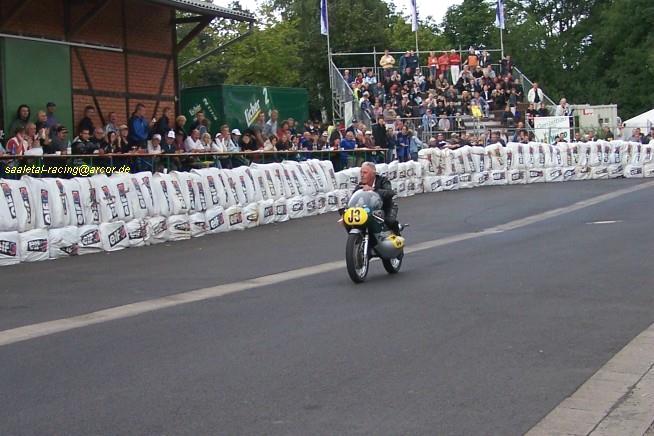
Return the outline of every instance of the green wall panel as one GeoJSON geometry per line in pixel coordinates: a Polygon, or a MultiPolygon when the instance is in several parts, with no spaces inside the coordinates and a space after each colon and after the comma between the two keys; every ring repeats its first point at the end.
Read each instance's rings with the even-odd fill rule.
{"type": "Polygon", "coordinates": [[[47,102],[52,101],[57,104],[56,116],[60,123],[64,124],[71,131],[73,127],[71,68],[69,47],[62,45],[5,38],[1,38],[2,50],[2,69],[3,103],[5,128],[9,126],[19,105],[26,104],[31,107],[32,121],[36,121],[36,113],[40,110],[44,110],[47,102]]]}

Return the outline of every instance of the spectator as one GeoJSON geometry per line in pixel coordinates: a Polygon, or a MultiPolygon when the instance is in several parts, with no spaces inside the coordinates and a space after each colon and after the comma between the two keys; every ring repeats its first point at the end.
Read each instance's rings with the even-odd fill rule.
{"type": "Polygon", "coordinates": [[[94,131],[92,136],[89,140],[95,150],[102,150],[102,153],[106,152],[109,147],[108,143],[105,139],[105,135],[104,131],[101,127],[97,127],[94,131]]]}
{"type": "Polygon", "coordinates": [[[184,151],[187,153],[194,153],[203,152],[204,148],[200,139],[201,135],[199,129],[195,129],[190,132],[190,136],[188,136],[184,142],[184,151]]]}
{"type": "Polygon", "coordinates": [[[549,116],[549,112],[546,106],[544,101],[540,103],[540,106],[537,112],[537,116],[541,117],[545,117],[549,116]]]}
{"type": "Polygon", "coordinates": [[[500,73],[503,76],[507,76],[507,75],[511,74],[513,67],[513,63],[510,55],[506,55],[506,56],[502,58],[500,65],[501,66],[500,73]]]}
{"type": "Polygon", "coordinates": [[[80,132],[78,137],[73,141],[72,148],[72,153],[75,155],[82,155],[93,154],[97,149],[94,144],[90,142],[90,134],[88,128],[83,128],[80,132]]]}
{"type": "Polygon", "coordinates": [[[68,131],[65,126],[59,125],[54,128],[55,134],[50,144],[46,146],[44,150],[46,154],[67,154],[70,142],[67,138],[68,131]]]}
{"type": "Polygon", "coordinates": [[[107,144],[106,152],[113,154],[122,153],[122,147],[119,134],[115,131],[111,131],[105,135],[106,140],[107,144]]]}
{"type": "Polygon", "coordinates": [[[279,114],[277,110],[271,110],[271,118],[265,124],[263,131],[263,135],[268,138],[273,135],[277,133],[278,127],[278,118],[279,114]]]}
{"type": "Polygon", "coordinates": [[[629,139],[630,143],[631,142],[645,143],[645,137],[643,136],[640,128],[636,128],[632,130],[632,135],[629,139]]]}
{"type": "Polygon", "coordinates": [[[94,124],[92,118],[95,114],[95,107],[91,105],[87,105],[84,110],[84,117],[80,121],[78,125],[78,133],[82,133],[82,130],[87,130],[87,132],[93,132],[95,129],[94,124]]]}
{"type": "Polygon", "coordinates": [[[202,151],[205,152],[218,152],[218,148],[217,146],[213,141],[210,134],[209,133],[205,133],[201,135],[201,139],[202,151]]]}
{"type": "Polygon", "coordinates": [[[128,137],[129,133],[129,129],[127,125],[123,124],[119,126],[119,133],[118,142],[122,153],[127,153],[133,151],[130,146],[128,137]]]}
{"type": "Polygon", "coordinates": [[[346,82],[350,87],[354,80],[349,69],[345,69],[343,73],[343,78],[346,82]]]}
{"type": "MultiPolygon", "coordinates": [[[[161,140],[162,138],[160,134],[156,133],[157,134],[154,134],[149,144],[148,143],[147,152],[149,154],[159,154],[163,153],[163,149],[161,145],[161,140]]],[[[209,140],[211,139],[209,136],[209,140]]]]}
{"type": "Polygon", "coordinates": [[[388,80],[390,78],[393,69],[395,65],[395,61],[394,57],[390,54],[388,48],[384,53],[380,60],[380,65],[383,69],[384,75],[384,80],[388,80]]]}
{"type": "Polygon", "coordinates": [[[574,138],[570,141],[573,143],[578,143],[583,142],[583,140],[582,135],[580,131],[576,131],[574,134],[574,138]]]}
{"type": "Polygon", "coordinates": [[[467,58],[464,64],[468,66],[470,70],[474,69],[475,68],[479,65],[479,57],[475,49],[471,46],[469,49],[467,58]]]}
{"type": "MultiPolygon", "coordinates": [[[[647,137],[646,135],[644,144],[649,144],[653,139],[654,141],[654,126],[650,128],[649,136],[648,134],[647,137]]],[[[608,129],[608,126],[607,127],[608,129]]]]}
{"type": "Polygon", "coordinates": [[[170,107],[164,107],[162,112],[162,116],[157,120],[153,128],[153,132],[158,133],[162,138],[166,136],[171,129],[171,114],[172,112],[170,107]]]}
{"type": "Polygon", "coordinates": [[[256,151],[260,150],[256,142],[253,138],[249,133],[246,133],[240,137],[239,145],[240,149],[244,152],[249,152],[256,151]]]}
{"type": "Polygon", "coordinates": [[[438,59],[440,59],[436,55],[434,51],[430,51],[429,54],[427,61],[427,65],[429,69],[430,74],[429,75],[430,78],[435,79],[438,75],[439,66],[438,59]]]}
{"type": "Polygon", "coordinates": [[[531,89],[529,90],[528,95],[528,99],[529,103],[532,103],[537,105],[543,102],[544,98],[544,95],[542,89],[540,89],[538,83],[534,82],[531,89]]]}
{"type": "Polygon", "coordinates": [[[208,132],[207,121],[204,112],[200,109],[195,115],[196,118],[194,119],[189,128],[189,133],[197,129],[201,135],[208,132]]]}
{"type": "Polygon", "coordinates": [[[515,116],[513,112],[512,112],[509,104],[506,104],[504,111],[502,115],[502,122],[505,126],[510,127],[512,127],[515,123],[515,116]]]}
{"type": "Polygon", "coordinates": [[[354,163],[355,156],[348,153],[349,150],[353,150],[357,148],[357,146],[354,133],[352,131],[348,131],[345,136],[345,137],[340,143],[340,149],[344,150],[340,154],[341,169],[348,167],[348,163],[354,163]]]}
{"type": "Polygon", "coordinates": [[[11,122],[8,133],[11,136],[16,134],[18,127],[22,127],[25,128],[30,119],[31,111],[29,105],[21,104],[16,111],[16,115],[13,121],[11,122]]]}
{"type": "Polygon", "coordinates": [[[128,122],[129,133],[128,137],[130,146],[139,148],[144,150],[147,149],[147,141],[150,132],[150,128],[156,121],[154,118],[149,124],[145,117],[145,105],[138,103],[128,122]]]}
{"type": "Polygon", "coordinates": [[[445,140],[445,136],[442,132],[437,133],[437,134],[435,143],[436,147],[441,149],[445,148],[449,148],[451,144],[449,143],[445,140]]]}
{"type": "Polygon", "coordinates": [[[7,141],[5,149],[7,154],[19,156],[23,155],[29,148],[29,144],[26,138],[26,131],[25,126],[20,124],[16,124],[14,128],[15,134],[7,141]]]}
{"type": "Polygon", "coordinates": [[[439,117],[438,123],[437,128],[438,126],[438,130],[447,132],[451,130],[452,128],[451,124],[449,119],[445,113],[442,113],[439,117]]]}
{"type": "Polygon", "coordinates": [[[182,136],[182,140],[185,141],[187,137],[186,131],[184,127],[187,121],[186,117],[182,115],[180,115],[176,117],[174,130],[176,135],[181,135],[182,136]]]}
{"type": "Polygon", "coordinates": [[[273,151],[277,151],[276,145],[277,143],[277,137],[274,135],[270,135],[264,144],[263,150],[268,152],[273,151]]]}
{"type": "Polygon", "coordinates": [[[53,102],[48,102],[46,106],[46,127],[50,129],[53,133],[55,127],[60,124],[58,120],[55,115],[56,109],[56,104],[53,102]]]}
{"type": "Polygon", "coordinates": [[[490,54],[489,54],[487,50],[483,50],[480,57],[479,58],[479,66],[482,68],[486,68],[492,65],[492,59],[490,54]]]}
{"type": "Polygon", "coordinates": [[[409,142],[409,148],[410,158],[414,161],[418,161],[418,151],[424,147],[424,143],[418,138],[417,134],[413,130],[409,130],[408,135],[410,139],[409,142]]]}
{"type": "Polygon", "coordinates": [[[162,153],[169,154],[175,153],[177,150],[175,144],[176,135],[174,130],[169,130],[165,137],[165,141],[163,145],[162,143],[161,149],[162,147],[162,153]]]}
{"type": "Polygon", "coordinates": [[[47,129],[47,115],[45,111],[41,110],[40,109],[37,113],[37,120],[35,124],[36,126],[36,130],[39,131],[43,129],[47,129]]]}
{"type": "Polygon", "coordinates": [[[111,132],[113,132],[118,133],[119,131],[117,118],[117,114],[114,112],[110,112],[108,115],[109,122],[106,124],[104,130],[107,135],[111,132]]]}
{"type": "Polygon", "coordinates": [[[555,116],[564,116],[568,117],[572,115],[572,110],[567,102],[566,98],[562,98],[557,106],[555,110],[555,116]]]}

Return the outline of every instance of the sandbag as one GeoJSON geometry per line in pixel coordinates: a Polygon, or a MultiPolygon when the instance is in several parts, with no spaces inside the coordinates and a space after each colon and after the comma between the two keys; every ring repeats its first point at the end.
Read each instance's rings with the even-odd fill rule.
{"type": "Polygon", "coordinates": [[[171,174],[164,174],[163,177],[168,179],[169,183],[172,185],[173,189],[171,197],[172,199],[173,208],[171,212],[174,215],[181,215],[189,213],[191,209],[190,208],[188,197],[187,187],[181,183],[178,179],[171,174]]]}
{"type": "Polygon", "coordinates": [[[94,184],[92,183],[91,178],[85,177],[79,177],[72,180],[76,181],[80,189],[78,193],[72,193],[73,202],[74,208],[78,201],[81,205],[84,217],[84,225],[99,225],[102,221],[99,199],[99,194],[94,184]]]}
{"type": "Polygon", "coordinates": [[[430,193],[441,192],[443,189],[440,176],[428,176],[423,179],[424,191],[426,193],[430,193]]]}
{"type": "Polygon", "coordinates": [[[505,185],[509,182],[507,182],[506,170],[496,170],[494,169],[487,172],[489,177],[486,186],[498,186],[505,185]]]}
{"type": "MultiPolygon", "coordinates": [[[[2,195],[7,205],[9,216],[13,218],[15,215],[15,222],[16,230],[23,232],[33,229],[36,223],[36,207],[29,190],[29,187],[25,181],[1,179],[0,182],[0,187],[2,190],[2,195]]],[[[15,224],[9,223],[5,227],[11,227],[15,224]]]]}
{"type": "Polygon", "coordinates": [[[275,222],[275,211],[274,200],[270,199],[266,200],[263,200],[257,203],[258,213],[259,225],[264,225],[271,224],[275,222]]]}
{"type": "Polygon", "coordinates": [[[393,190],[396,194],[398,197],[403,198],[407,196],[406,183],[406,179],[403,179],[397,178],[391,182],[391,185],[393,190]]]}
{"type": "Polygon", "coordinates": [[[28,262],[43,261],[49,259],[48,231],[45,229],[34,229],[20,234],[20,247],[19,249],[21,262],[28,262]]]}
{"type": "Polygon", "coordinates": [[[100,252],[103,250],[103,246],[99,225],[95,224],[88,224],[79,228],[79,243],[78,254],[81,255],[100,252]]]}
{"type": "Polygon", "coordinates": [[[289,220],[288,206],[286,199],[283,197],[274,201],[275,218],[275,222],[284,222],[289,220]]]}
{"type": "Polygon", "coordinates": [[[190,226],[189,219],[188,215],[181,214],[179,215],[174,215],[170,216],[167,220],[169,239],[171,241],[176,241],[190,239],[191,235],[191,231],[190,226]]]}
{"type": "Polygon", "coordinates": [[[245,229],[256,227],[259,225],[259,214],[258,203],[251,203],[242,208],[243,218],[243,225],[245,229]]]}
{"type": "Polygon", "coordinates": [[[488,168],[489,170],[500,171],[506,170],[506,149],[499,143],[495,143],[497,144],[492,144],[485,147],[488,156],[490,160],[490,165],[488,168]]]}
{"type": "Polygon", "coordinates": [[[124,221],[115,221],[117,222],[103,223],[99,226],[103,250],[109,252],[121,250],[129,247],[129,241],[126,227],[124,221]]]}
{"type": "Polygon", "coordinates": [[[96,198],[100,215],[100,220],[104,223],[113,222],[119,220],[119,214],[117,201],[118,195],[114,185],[105,174],[99,174],[89,178],[95,190],[96,198]]]}
{"type": "Polygon", "coordinates": [[[9,184],[2,180],[0,180],[0,187],[3,195],[0,195],[0,232],[18,231],[18,224],[16,204],[12,190],[9,184]]]}
{"type": "Polygon", "coordinates": [[[0,266],[6,266],[20,263],[20,237],[18,231],[12,231],[10,232],[0,232],[0,266]]]}
{"type": "Polygon", "coordinates": [[[572,181],[576,180],[576,169],[575,165],[570,167],[565,167],[561,168],[563,176],[563,181],[572,181]]]}
{"type": "Polygon", "coordinates": [[[388,177],[387,177],[391,182],[398,178],[398,169],[399,163],[396,159],[388,164],[388,177]]]}
{"type": "Polygon", "coordinates": [[[322,169],[328,184],[327,190],[330,192],[334,190],[339,189],[338,184],[336,178],[336,174],[333,167],[333,163],[328,160],[319,161],[320,166],[322,169]]]}
{"type": "MultiPolygon", "coordinates": [[[[116,199],[118,215],[119,215],[119,220],[126,222],[130,221],[136,217],[133,214],[133,203],[129,193],[132,189],[132,183],[128,175],[117,173],[108,178],[113,185],[117,194],[117,199],[116,199]]],[[[147,213],[147,207],[145,212],[147,213]]]]}
{"type": "Polygon", "coordinates": [[[469,189],[475,187],[475,185],[472,178],[472,173],[466,173],[459,175],[459,189],[469,189]]]}
{"type": "Polygon", "coordinates": [[[145,246],[148,238],[148,231],[149,227],[145,218],[141,218],[137,219],[134,219],[124,224],[127,232],[129,245],[131,247],[136,247],[145,246]]]}
{"type": "Polygon", "coordinates": [[[528,170],[527,171],[527,183],[544,183],[545,181],[545,171],[547,171],[543,168],[536,167],[528,170]]]}
{"type": "Polygon", "coordinates": [[[225,212],[223,208],[219,206],[211,208],[207,210],[205,214],[207,226],[207,232],[211,234],[225,232],[229,230],[229,225],[226,219],[225,212]]]}
{"type": "Polygon", "coordinates": [[[288,213],[290,219],[295,219],[302,218],[307,216],[305,205],[304,198],[300,196],[296,196],[288,199],[287,201],[288,213]]]}
{"type": "Polygon", "coordinates": [[[334,189],[334,188],[327,178],[324,171],[320,165],[318,160],[314,159],[310,159],[304,163],[308,168],[311,177],[314,179],[318,186],[318,192],[325,193],[329,192],[334,189]]]}
{"type": "Polygon", "coordinates": [[[484,147],[478,146],[473,146],[470,150],[470,159],[472,160],[474,168],[475,168],[477,173],[482,173],[486,172],[490,165],[490,158],[486,151],[484,147]]]}
{"type": "Polygon", "coordinates": [[[192,178],[189,172],[172,171],[170,174],[173,181],[175,182],[184,203],[187,206],[186,213],[194,213],[196,210],[196,206],[198,194],[192,178]]]}
{"type": "Polygon", "coordinates": [[[333,212],[337,211],[339,207],[338,206],[339,202],[338,197],[338,192],[336,191],[332,191],[326,194],[327,200],[326,209],[325,207],[325,212],[333,212]]]}
{"type": "Polygon", "coordinates": [[[326,213],[328,208],[327,201],[327,194],[325,193],[319,193],[315,195],[316,206],[316,210],[317,214],[322,214],[326,213]]]}
{"type": "MultiPolygon", "coordinates": [[[[514,142],[509,142],[506,147],[506,155],[507,169],[512,170],[523,170],[528,167],[527,162],[529,151],[528,145],[514,142]]],[[[511,180],[509,176],[509,183],[511,183],[511,180]]]]}
{"type": "Polygon", "coordinates": [[[338,201],[338,208],[346,208],[348,205],[350,197],[352,191],[346,190],[339,190],[335,191],[337,193],[338,201]]]}
{"type": "Polygon", "coordinates": [[[225,213],[229,227],[229,231],[236,230],[244,230],[245,227],[244,222],[243,212],[241,206],[233,206],[225,210],[225,213]]]}
{"type": "Polygon", "coordinates": [[[522,169],[513,169],[506,171],[507,185],[519,185],[527,183],[527,171],[522,169]]]}
{"type": "Polygon", "coordinates": [[[472,180],[473,186],[478,187],[482,187],[488,185],[490,178],[489,172],[487,171],[484,171],[480,172],[474,173],[470,176],[472,176],[472,180]]]}
{"type": "Polygon", "coordinates": [[[190,231],[191,238],[196,238],[201,237],[207,234],[207,225],[206,216],[205,212],[196,212],[189,215],[188,219],[190,231]]]}
{"type": "Polygon", "coordinates": [[[54,229],[50,229],[48,233],[49,259],[56,259],[64,257],[75,256],[79,254],[79,243],[80,237],[79,228],[76,226],[69,226],[64,228],[54,229]]]}
{"type": "Polygon", "coordinates": [[[441,176],[442,189],[443,191],[447,191],[458,190],[459,188],[459,176],[457,175],[451,175],[449,176],[441,176]]]}
{"type": "Polygon", "coordinates": [[[306,216],[314,216],[318,214],[318,211],[316,203],[316,197],[314,196],[310,196],[306,195],[303,197],[305,206],[306,216]]]}
{"type": "Polygon", "coordinates": [[[133,189],[129,191],[132,193],[131,199],[135,217],[140,218],[144,218],[148,216],[156,216],[157,212],[154,203],[154,198],[151,185],[152,179],[152,174],[149,172],[140,172],[129,176],[133,189]]]}
{"type": "Polygon", "coordinates": [[[196,173],[190,173],[191,179],[193,186],[193,191],[195,196],[196,194],[195,202],[192,206],[193,211],[197,213],[206,211],[209,206],[208,201],[208,189],[206,185],[202,176],[196,173]]]}
{"type": "Polygon", "coordinates": [[[68,214],[64,214],[63,204],[58,192],[58,188],[54,181],[50,182],[45,179],[41,179],[25,176],[21,179],[27,183],[28,189],[32,199],[31,203],[35,206],[36,216],[34,228],[40,229],[59,228],[67,226],[70,222],[68,214]]]}
{"type": "Polygon", "coordinates": [[[151,217],[146,220],[148,228],[147,232],[147,236],[145,241],[147,245],[152,245],[162,243],[168,241],[170,237],[168,229],[168,218],[165,216],[159,216],[157,217],[151,217]]]}
{"type": "Polygon", "coordinates": [[[561,182],[564,180],[563,177],[563,172],[561,168],[559,167],[551,167],[545,170],[545,178],[546,182],[550,183],[553,182],[561,182]]]}

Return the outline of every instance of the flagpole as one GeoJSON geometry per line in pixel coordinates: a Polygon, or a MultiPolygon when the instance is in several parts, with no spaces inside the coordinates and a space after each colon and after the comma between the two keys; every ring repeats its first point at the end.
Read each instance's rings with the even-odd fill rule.
{"type": "Polygon", "coordinates": [[[327,0],[321,0],[321,33],[327,37],[328,71],[330,88],[330,92],[332,93],[331,103],[332,107],[332,123],[335,119],[335,115],[333,95],[334,83],[334,79],[332,73],[332,58],[330,42],[329,22],[328,13],[328,7],[327,0]],[[323,16],[323,12],[324,14],[324,19],[323,16]]]}
{"type": "Polygon", "coordinates": [[[504,53],[503,36],[503,30],[500,26],[500,36],[501,50],[501,54],[502,60],[504,57],[504,53]]]}

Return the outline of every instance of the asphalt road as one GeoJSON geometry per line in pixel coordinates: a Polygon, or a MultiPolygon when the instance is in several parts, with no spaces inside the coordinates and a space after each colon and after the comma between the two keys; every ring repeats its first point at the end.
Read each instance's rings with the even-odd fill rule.
{"type": "MultiPolygon", "coordinates": [[[[387,276],[378,262],[365,285],[352,285],[344,271],[325,273],[0,347],[0,435],[102,435],[115,434],[334,435],[339,434],[410,435],[515,435],[528,430],[654,320],[651,217],[654,213],[654,189],[644,189],[609,201],[514,230],[476,238],[408,255],[399,276],[387,276]],[[618,221],[611,224],[588,224],[597,221],[618,221]]],[[[87,313],[92,311],[342,259],[346,237],[333,214],[240,232],[115,253],[3,268],[0,272],[0,330],[87,313]]],[[[401,201],[400,218],[413,224],[406,234],[409,244],[478,231],[640,183],[634,179],[489,188],[418,196],[401,201]]]]}

